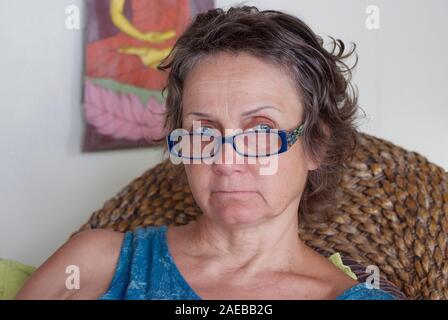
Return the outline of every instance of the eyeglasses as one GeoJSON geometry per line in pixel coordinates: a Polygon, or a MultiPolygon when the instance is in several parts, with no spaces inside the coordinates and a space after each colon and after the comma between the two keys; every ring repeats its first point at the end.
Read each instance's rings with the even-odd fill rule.
{"type": "Polygon", "coordinates": [[[231,136],[222,136],[214,132],[189,132],[184,129],[177,129],[167,136],[167,143],[169,151],[172,155],[181,158],[193,160],[196,159],[206,159],[213,158],[219,151],[222,144],[227,143],[231,144],[236,153],[245,157],[266,157],[286,152],[297,140],[303,134],[304,124],[291,131],[272,129],[255,130],[242,132],[231,136]]]}

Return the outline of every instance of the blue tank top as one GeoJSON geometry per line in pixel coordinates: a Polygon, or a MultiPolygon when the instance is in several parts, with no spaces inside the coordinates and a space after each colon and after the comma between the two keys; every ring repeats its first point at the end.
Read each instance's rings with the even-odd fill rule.
{"type": "MultiPolygon", "coordinates": [[[[101,300],[201,300],[200,296],[192,289],[178,269],[168,249],[166,234],[167,226],[151,226],[147,227],[140,227],[133,231],[126,232],[124,237],[114,275],[107,291],[97,299],[101,300]]],[[[369,289],[365,283],[360,283],[347,290],[335,299],[340,300],[395,300],[394,296],[382,290],[376,289],[369,289]]]]}

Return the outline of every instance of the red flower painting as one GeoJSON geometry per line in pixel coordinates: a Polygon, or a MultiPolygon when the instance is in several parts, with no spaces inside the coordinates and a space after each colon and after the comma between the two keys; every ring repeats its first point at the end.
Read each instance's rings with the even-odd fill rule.
{"type": "Polygon", "coordinates": [[[167,75],[157,70],[157,66],[170,52],[175,42],[197,13],[213,8],[213,1],[203,0],[87,0],[86,61],[84,85],[84,110],[86,122],[86,132],[82,151],[92,151],[141,147],[149,146],[166,135],[163,126],[165,108],[162,93],[167,75]]]}

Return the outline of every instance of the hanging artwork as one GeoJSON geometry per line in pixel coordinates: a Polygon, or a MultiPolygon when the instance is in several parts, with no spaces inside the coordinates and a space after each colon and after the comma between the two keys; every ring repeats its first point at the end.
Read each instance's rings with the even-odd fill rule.
{"type": "Polygon", "coordinates": [[[104,150],[145,147],[152,145],[167,134],[163,128],[164,99],[162,93],[167,75],[157,70],[157,65],[168,55],[177,39],[186,28],[196,14],[214,8],[214,0],[86,0],[87,14],[84,91],[84,114],[86,123],[83,147],[84,152],[104,150]]]}

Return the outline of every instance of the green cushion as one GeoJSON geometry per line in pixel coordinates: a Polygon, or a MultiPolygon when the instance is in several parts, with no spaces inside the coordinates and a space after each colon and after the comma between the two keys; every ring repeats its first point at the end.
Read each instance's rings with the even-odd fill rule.
{"type": "Polygon", "coordinates": [[[328,257],[328,258],[332,263],[345,273],[350,277],[355,280],[357,280],[357,276],[353,272],[349,266],[345,265],[339,252],[337,252],[328,257]]]}
{"type": "Polygon", "coordinates": [[[16,261],[4,259],[0,258],[0,300],[10,300],[14,299],[16,295],[25,283],[26,281],[37,268],[16,261]]]}

